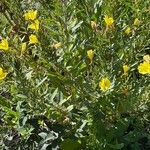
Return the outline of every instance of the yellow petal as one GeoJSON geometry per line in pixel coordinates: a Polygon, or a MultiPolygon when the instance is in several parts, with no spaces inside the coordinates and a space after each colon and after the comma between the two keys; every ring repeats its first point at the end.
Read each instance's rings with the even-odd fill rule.
{"type": "Polygon", "coordinates": [[[125,34],[129,35],[131,32],[131,28],[129,27],[127,27],[125,31],[125,34]]]}
{"type": "Polygon", "coordinates": [[[109,79],[108,78],[104,78],[99,82],[99,86],[102,91],[105,91],[109,89],[111,85],[111,83],[109,79]]]}
{"type": "Polygon", "coordinates": [[[104,18],[104,20],[107,26],[112,26],[114,22],[114,19],[112,17],[108,17],[107,14],[104,18]]]}
{"type": "Polygon", "coordinates": [[[36,35],[31,34],[29,37],[29,44],[34,44],[39,43],[38,39],[37,39],[36,35]]]}
{"type": "Polygon", "coordinates": [[[35,10],[30,10],[24,14],[25,20],[35,20],[37,16],[37,10],[33,11],[35,10]]]}
{"type": "Polygon", "coordinates": [[[92,50],[88,50],[87,52],[87,56],[90,60],[92,63],[94,55],[94,51],[92,50]]]}
{"type": "Polygon", "coordinates": [[[7,75],[7,73],[3,71],[3,70],[0,66],[0,80],[3,80],[7,75]]]}
{"type": "Polygon", "coordinates": [[[3,74],[3,70],[0,66],[0,75],[3,74]]]}
{"type": "Polygon", "coordinates": [[[3,39],[0,43],[0,49],[4,50],[8,50],[9,48],[8,42],[7,39],[3,39]]]}
{"type": "Polygon", "coordinates": [[[137,17],[134,21],[134,26],[139,26],[140,25],[140,21],[137,17]]]}
{"type": "Polygon", "coordinates": [[[142,63],[138,66],[138,70],[140,74],[150,74],[150,63],[148,62],[144,62],[142,63]]]}
{"type": "Polygon", "coordinates": [[[37,20],[39,19],[35,20],[32,24],[28,25],[28,28],[35,30],[39,30],[39,20],[37,20]]]}
{"type": "Polygon", "coordinates": [[[123,68],[124,74],[127,74],[130,68],[128,65],[123,65],[123,68]]]}

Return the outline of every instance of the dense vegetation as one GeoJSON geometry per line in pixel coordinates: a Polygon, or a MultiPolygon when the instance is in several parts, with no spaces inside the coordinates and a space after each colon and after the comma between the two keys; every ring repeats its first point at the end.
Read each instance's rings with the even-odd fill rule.
{"type": "Polygon", "coordinates": [[[67,150],[150,150],[150,144],[150,65],[150,0],[44,0],[1,0],[0,3],[0,103],[0,150],[56,150],[58,149],[67,150]]]}

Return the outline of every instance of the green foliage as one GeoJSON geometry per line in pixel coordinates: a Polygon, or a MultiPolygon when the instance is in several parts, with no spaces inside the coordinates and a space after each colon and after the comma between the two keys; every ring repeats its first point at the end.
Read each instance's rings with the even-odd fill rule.
{"type": "Polygon", "coordinates": [[[3,39],[7,39],[9,44],[9,49],[5,51],[0,49],[0,66],[8,73],[5,79],[0,80],[0,149],[25,150],[23,149],[44,150],[58,149],[67,150],[114,150],[150,150],[150,116],[149,112],[150,108],[150,89],[149,74],[143,75],[139,73],[138,66],[143,60],[143,56],[150,54],[150,22],[149,24],[150,13],[149,0],[75,0],[51,0],[0,0],[0,35],[3,39]],[[37,18],[40,23],[39,31],[30,29],[29,30],[28,25],[34,22],[30,20],[25,20],[24,14],[30,10],[37,10],[37,18]],[[100,80],[107,76],[111,83],[111,87],[106,91],[102,91],[99,85],[100,80]],[[39,41],[39,44],[29,44],[29,36],[32,34],[36,35],[39,41]],[[114,22],[112,26],[107,26],[103,17],[107,15],[113,18],[114,22]],[[94,57],[91,63],[87,55],[87,50],[94,50],[94,57]],[[128,74],[124,73],[123,67],[124,63],[130,67],[128,74]],[[134,25],[134,21],[137,17],[140,22],[139,25],[134,25]],[[124,33],[128,26],[132,31],[128,34],[124,33]],[[22,43],[26,43],[27,47],[23,51],[21,47],[22,43]],[[92,27],[91,21],[95,21],[95,27],[92,27]]]}

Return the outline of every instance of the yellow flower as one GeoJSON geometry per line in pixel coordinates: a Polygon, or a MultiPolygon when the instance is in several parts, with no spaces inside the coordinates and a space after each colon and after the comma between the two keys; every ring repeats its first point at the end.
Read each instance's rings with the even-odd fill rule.
{"type": "Polygon", "coordinates": [[[56,49],[60,48],[62,46],[61,42],[59,42],[55,44],[51,47],[54,47],[56,49]]]}
{"type": "Polygon", "coordinates": [[[0,66],[0,80],[3,80],[7,75],[6,71],[5,73],[4,71],[0,66]]]}
{"type": "Polygon", "coordinates": [[[104,78],[99,82],[99,86],[103,92],[104,91],[105,91],[109,89],[111,85],[111,83],[109,79],[108,78],[104,78]]]}
{"type": "Polygon", "coordinates": [[[29,37],[29,44],[34,44],[39,43],[38,39],[37,39],[36,35],[31,34],[29,37]]]}
{"type": "Polygon", "coordinates": [[[87,53],[87,57],[90,59],[91,63],[92,63],[94,55],[94,51],[92,50],[88,50],[87,53]]]}
{"type": "Polygon", "coordinates": [[[7,39],[3,39],[0,43],[0,49],[4,50],[8,50],[9,47],[7,39]]]}
{"type": "Polygon", "coordinates": [[[30,10],[24,14],[25,20],[35,20],[37,16],[37,10],[33,11],[35,10],[30,10]]]}
{"type": "Polygon", "coordinates": [[[95,21],[91,21],[91,26],[94,31],[97,27],[97,25],[95,21]]]}
{"type": "Polygon", "coordinates": [[[131,31],[131,28],[129,27],[127,27],[125,31],[125,34],[129,35],[131,31]]]}
{"type": "Polygon", "coordinates": [[[150,55],[145,55],[144,57],[143,55],[143,60],[150,63],[150,55]]]}
{"type": "Polygon", "coordinates": [[[128,65],[123,65],[123,68],[124,74],[127,74],[130,68],[128,65]]]}
{"type": "Polygon", "coordinates": [[[108,17],[107,14],[104,18],[104,20],[107,26],[112,26],[113,22],[114,24],[114,19],[112,17],[108,17]]]}
{"type": "Polygon", "coordinates": [[[137,17],[134,21],[134,25],[137,26],[141,25],[140,24],[140,21],[137,17]]]}
{"type": "Polygon", "coordinates": [[[150,74],[150,63],[148,62],[144,62],[142,63],[138,66],[138,70],[140,74],[150,74]]]}
{"type": "Polygon", "coordinates": [[[37,18],[32,24],[28,25],[28,28],[35,30],[39,30],[39,20],[37,18]]]}

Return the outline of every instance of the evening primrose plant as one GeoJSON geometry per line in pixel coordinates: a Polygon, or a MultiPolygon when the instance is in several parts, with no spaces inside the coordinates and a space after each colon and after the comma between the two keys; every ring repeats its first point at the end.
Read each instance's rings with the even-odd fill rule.
{"type": "Polygon", "coordinates": [[[30,10],[28,11],[24,14],[25,20],[30,20],[34,21],[37,17],[37,10],[30,10]]]}
{"type": "Polygon", "coordinates": [[[6,78],[7,74],[3,69],[3,68],[0,67],[0,80],[2,80],[6,78]]]}
{"type": "Polygon", "coordinates": [[[9,48],[8,40],[6,39],[2,39],[0,42],[0,50],[4,50],[5,51],[6,49],[6,52],[9,48]]]}
{"type": "Polygon", "coordinates": [[[60,1],[34,0],[30,1],[20,0],[15,1],[7,0],[0,1],[0,17],[6,19],[1,19],[0,26],[1,31],[0,40],[0,144],[0,149],[18,149],[22,150],[27,149],[33,149],[37,150],[41,149],[72,150],[116,150],[133,150],[150,149],[150,130],[149,115],[150,106],[149,102],[150,98],[150,84],[149,80],[150,74],[149,29],[149,15],[148,11],[149,1],[147,0],[130,1],[110,0],[106,1],[102,0],[72,1],[60,1]]]}

